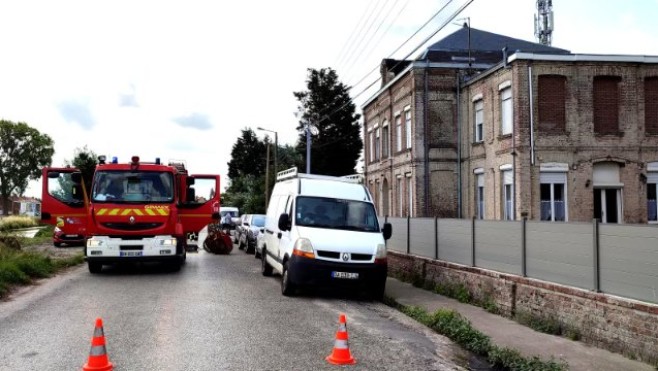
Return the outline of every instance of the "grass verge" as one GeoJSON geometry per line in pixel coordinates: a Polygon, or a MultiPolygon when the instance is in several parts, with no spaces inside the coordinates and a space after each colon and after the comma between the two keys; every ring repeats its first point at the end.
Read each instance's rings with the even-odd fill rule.
{"type": "Polygon", "coordinates": [[[49,277],[59,271],[68,267],[83,263],[84,258],[82,254],[64,258],[52,258],[40,252],[27,252],[8,249],[0,243],[0,298],[4,298],[10,291],[11,287],[30,284],[35,279],[49,277]]]}
{"type": "Polygon", "coordinates": [[[479,356],[486,357],[492,366],[501,370],[520,371],[563,371],[568,370],[568,365],[565,361],[543,360],[538,357],[524,357],[516,350],[498,347],[492,343],[490,338],[472,327],[471,323],[457,312],[452,310],[440,309],[431,314],[419,307],[403,305],[386,296],[384,302],[437,332],[447,337],[464,348],[479,356]]]}
{"type": "Polygon", "coordinates": [[[39,225],[36,218],[31,217],[19,216],[9,216],[0,219],[0,232],[13,230],[25,228],[36,227],[39,225]]]}

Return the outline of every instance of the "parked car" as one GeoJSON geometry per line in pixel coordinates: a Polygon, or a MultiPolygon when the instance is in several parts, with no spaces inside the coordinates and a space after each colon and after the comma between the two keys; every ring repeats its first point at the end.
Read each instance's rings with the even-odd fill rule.
{"type": "Polygon", "coordinates": [[[264,233],[265,221],[266,216],[263,214],[247,214],[246,218],[243,218],[240,228],[240,233],[238,243],[240,249],[244,249],[246,253],[254,253],[256,248],[257,239],[260,234],[264,233]]]}
{"type": "Polygon", "coordinates": [[[241,241],[243,237],[243,234],[247,234],[246,233],[244,225],[248,217],[252,214],[243,214],[238,220],[235,227],[234,232],[233,239],[236,244],[238,244],[238,249],[243,249],[244,246],[242,245],[241,241]]]}

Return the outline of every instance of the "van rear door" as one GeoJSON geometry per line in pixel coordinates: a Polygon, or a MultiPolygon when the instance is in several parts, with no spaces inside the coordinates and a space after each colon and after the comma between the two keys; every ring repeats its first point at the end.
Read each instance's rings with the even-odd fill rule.
{"type": "Polygon", "coordinates": [[[179,214],[180,218],[185,234],[190,233],[196,233],[214,220],[213,215],[216,214],[214,217],[218,219],[220,204],[220,175],[192,175],[187,177],[187,184],[185,189],[184,198],[180,203],[179,214]]]}
{"type": "Polygon", "coordinates": [[[81,172],[75,168],[56,168],[46,167],[42,169],[42,193],[41,220],[46,223],[62,227],[66,224],[72,224],[77,226],[78,234],[85,235],[87,220],[87,208],[88,202],[85,189],[81,177],[81,172]]]}

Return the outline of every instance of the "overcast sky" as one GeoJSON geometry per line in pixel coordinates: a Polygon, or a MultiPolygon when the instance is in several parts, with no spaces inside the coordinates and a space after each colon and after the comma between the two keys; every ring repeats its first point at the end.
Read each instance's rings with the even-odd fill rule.
{"type": "MultiPolygon", "coordinates": [[[[412,52],[469,0],[300,0],[182,1],[0,0],[0,118],[25,123],[54,138],[55,146],[54,166],[73,158],[75,149],[86,146],[98,154],[119,157],[122,162],[137,154],[143,159],[185,160],[191,173],[219,173],[225,182],[231,148],[243,128],[261,126],[278,132],[279,144],[293,144],[297,138],[294,91],[305,90],[306,68],[334,67],[343,82],[353,87],[354,96],[375,80],[377,74],[367,75],[386,57],[402,58],[412,52]],[[408,42],[404,42],[448,2],[447,8],[408,42]]],[[[658,0],[597,1],[593,0],[553,0],[555,19],[553,45],[577,53],[658,55],[658,0]]],[[[457,18],[469,16],[472,27],[534,42],[533,16],[536,0],[473,0],[457,18]]],[[[429,41],[435,42],[458,29],[458,25],[448,24],[429,41]]],[[[358,107],[375,92],[371,89],[355,99],[358,107]]],[[[26,195],[40,197],[38,184],[32,183],[26,195]]]]}

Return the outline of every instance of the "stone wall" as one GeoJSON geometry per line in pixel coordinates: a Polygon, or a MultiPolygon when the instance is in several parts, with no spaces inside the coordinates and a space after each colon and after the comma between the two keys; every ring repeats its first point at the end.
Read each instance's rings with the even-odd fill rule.
{"type": "Polygon", "coordinates": [[[576,329],[580,336],[580,341],[647,362],[658,362],[658,305],[650,304],[533,279],[409,255],[388,251],[388,267],[390,276],[401,277],[414,281],[445,285],[455,285],[460,284],[467,288],[474,300],[480,302],[493,302],[501,315],[512,318],[519,313],[525,313],[544,318],[554,318],[564,325],[576,329]]]}

